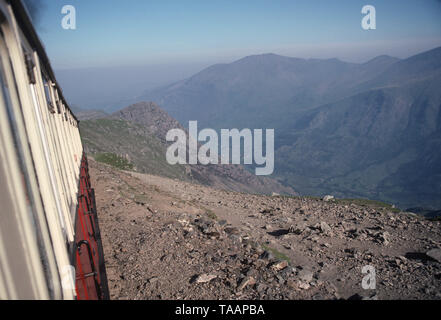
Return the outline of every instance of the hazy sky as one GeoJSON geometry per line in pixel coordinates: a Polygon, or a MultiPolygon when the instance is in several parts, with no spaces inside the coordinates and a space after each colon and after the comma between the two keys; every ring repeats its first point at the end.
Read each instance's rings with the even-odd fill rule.
{"type": "Polygon", "coordinates": [[[265,53],[273,53],[300,58],[339,58],[344,61],[363,62],[382,54],[404,58],[441,45],[441,0],[222,0],[25,0],[31,3],[36,25],[66,96],[71,104],[90,109],[116,109],[124,106],[149,89],[185,78],[215,63],[228,63],[249,55],[265,53]],[[377,29],[366,31],[361,28],[362,7],[368,4],[376,6],[377,29]],[[64,5],[73,5],[76,9],[76,30],[64,30],[61,25],[63,16],[61,12],[64,5]]]}
{"type": "Polygon", "coordinates": [[[159,64],[228,62],[247,55],[270,52],[297,57],[331,58],[336,57],[350,61],[363,61],[381,53],[403,57],[441,45],[441,1],[436,0],[220,0],[46,0],[28,0],[43,4],[37,27],[55,68],[69,68],[159,64]],[[377,13],[377,29],[368,31],[361,29],[361,9],[366,4],[375,5],[377,13]],[[77,30],[64,30],[61,26],[61,8],[66,4],[75,5],[77,16],[77,30]]]}

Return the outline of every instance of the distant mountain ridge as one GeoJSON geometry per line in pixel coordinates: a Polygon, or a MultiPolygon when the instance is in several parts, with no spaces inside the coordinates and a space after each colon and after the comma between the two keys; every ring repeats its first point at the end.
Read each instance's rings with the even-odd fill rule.
{"type": "Polygon", "coordinates": [[[383,56],[363,64],[348,63],[335,59],[322,60],[318,59],[303,59],[286,57],[273,54],[263,54],[243,58],[230,64],[220,64],[212,66],[187,79],[147,93],[140,99],[155,101],[181,123],[186,123],[197,115],[197,120],[204,126],[215,128],[227,128],[239,125],[243,127],[260,127],[273,125],[280,127],[299,111],[315,107],[338,98],[348,95],[354,87],[377,76],[386,68],[399,60],[391,57],[383,56]],[[289,117],[278,117],[281,112],[289,117]]]}
{"type": "Polygon", "coordinates": [[[314,195],[333,194],[344,197],[362,197],[388,201],[406,207],[418,206],[441,208],[441,89],[441,47],[402,60],[387,56],[380,56],[361,64],[343,62],[337,59],[298,59],[269,54],[249,56],[229,64],[214,65],[185,80],[146,93],[144,98],[155,101],[180,122],[185,124],[190,120],[198,120],[201,126],[217,129],[226,128],[276,128],[275,174],[303,194],[314,195]]]}

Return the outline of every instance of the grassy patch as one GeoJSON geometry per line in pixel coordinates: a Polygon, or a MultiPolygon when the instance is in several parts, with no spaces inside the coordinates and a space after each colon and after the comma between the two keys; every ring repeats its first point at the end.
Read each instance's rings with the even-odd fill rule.
{"type": "Polygon", "coordinates": [[[285,260],[289,263],[290,263],[290,259],[284,254],[276,249],[270,247],[265,244],[261,244],[262,248],[267,251],[271,252],[277,259],[281,260],[285,260]]]}
{"type": "Polygon", "coordinates": [[[334,199],[335,203],[342,204],[354,204],[371,208],[375,208],[379,209],[383,208],[392,212],[397,213],[401,212],[401,210],[397,208],[391,207],[393,206],[389,204],[381,201],[364,199],[334,199]]]}
{"type": "Polygon", "coordinates": [[[148,203],[149,199],[150,200],[148,196],[143,194],[135,194],[134,201],[138,203],[148,203]]]}
{"type": "Polygon", "coordinates": [[[206,214],[209,218],[217,221],[218,219],[217,215],[211,210],[209,209],[204,208],[205,211],[206,209],[206,214]]]}
{"type": "MultiPolygon", "coordinates": [[[[344,205],[356,204],[355,205],[366,207],[380,209],[385,209],[394,213],[399,213],[402,211],[398,208],[395,208],[390,204],[381,201],[358,198],[354,198],[342,199],[335,198],[329,201],[331,202],[344,205]]],[[[313,196],[286,196],[289,198],[300,199],[321,200],[323,197],[313,196]]]]}
{"type": "Polygon", "coordinates": [[[116,168],[123,170],[132,170],[133,168],[133,164],[131,164],[128,160],[117,155],[113,153],[98,153],[93,155],[96,161],[103,163],[108,164],[116,168]]]}
{"type": "Polygon", "coordinates": [[[296,199],[300,200],[304,199],[311,200],[321,200],[322,198],[323,197],[313,196],[306,195],[298,196],[286,195],[282,195],[278,197],[282,197],[296,199]]]}

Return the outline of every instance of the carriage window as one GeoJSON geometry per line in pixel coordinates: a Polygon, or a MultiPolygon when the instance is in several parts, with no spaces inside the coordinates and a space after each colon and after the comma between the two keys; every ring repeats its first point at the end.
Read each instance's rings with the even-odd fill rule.
{"type": "Polygon", "coordinates": [[[35,65],[34,60],[31,53],[28,52],[27,53],[25,48],[22,48],[24,53],[24,58],[27,71],[28,75],[29,81],[31,84],[36,84],[36,82],[34,70],[35,65]]]}
{"type": "Polygon", "coordinates": [[[46,99],[49,110],[51,113],[55,113],[55,108],[53,103],[52,102],[50,90],[50,84],[46,77],[43,74],[42,76],[43,82],[45,94],[46,99]]]}

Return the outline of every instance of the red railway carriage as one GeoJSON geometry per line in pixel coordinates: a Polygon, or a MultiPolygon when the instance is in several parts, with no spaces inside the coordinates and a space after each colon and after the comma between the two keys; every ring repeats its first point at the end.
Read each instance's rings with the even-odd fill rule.
{"type": "Polygon", "coordinates": [[[104,261],[94,195],[90,182],[87,159],[83,151],[77,119],[69,107],[58,84],[42,44],[38,37],[24,5],[18,0],[0,0],[0,206],[0,299],[108,299],[108,292],[104,261]]]}

